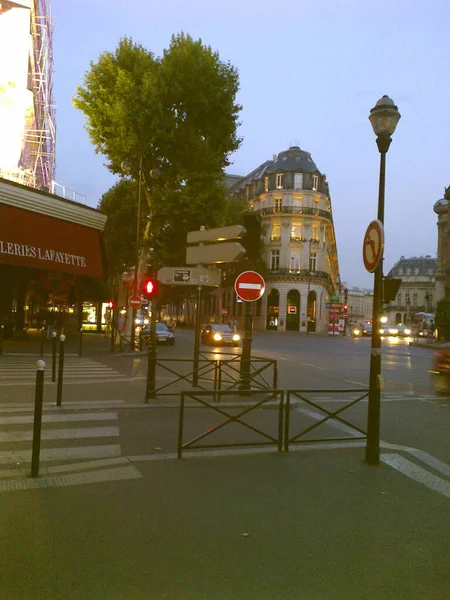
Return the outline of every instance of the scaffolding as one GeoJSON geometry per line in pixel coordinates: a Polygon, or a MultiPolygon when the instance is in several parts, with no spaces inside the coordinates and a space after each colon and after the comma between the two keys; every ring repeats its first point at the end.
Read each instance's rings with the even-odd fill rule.
{"type": "Polygon", "coordinates": [[[55,172],[55,155],[56,133],[55,108],[53,101],[52,75],[53,71],[53,51],[52,44],[53,22],[51,15],[51,0],[33,0],[31,8],[31,18],[32,50],[30,54],[29,87],[33,93],[34,113],[25,132],[24,149],[21,166],[30,172],[34,181],[34,187],[51,190],[55,172]]]}

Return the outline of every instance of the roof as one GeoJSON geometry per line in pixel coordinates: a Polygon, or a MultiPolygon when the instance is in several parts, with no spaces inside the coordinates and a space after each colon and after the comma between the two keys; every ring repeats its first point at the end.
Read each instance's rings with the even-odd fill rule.
{"type": "Polygon", "coordinates": [[[387,276],[417,275],[434,275],[436,270],[437,260],[429,255],[424,256],[407,258],[403,256],[394,265],[389,272],[387,276]]]}

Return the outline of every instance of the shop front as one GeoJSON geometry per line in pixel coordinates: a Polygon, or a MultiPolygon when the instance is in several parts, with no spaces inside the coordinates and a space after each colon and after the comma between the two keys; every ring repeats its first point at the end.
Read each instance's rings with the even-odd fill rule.
{"type": "Polygon", "coordinates": [[[83,318],[82,303],[88,301],[98,304],[107,299],[105,290],[101,236],[106,217],[94,209],[61,198],[0,179],[0,323],[5,325],[6,334],[20,335],[29,328],[51,327],[59,331],[80,328],[83,318]]]}

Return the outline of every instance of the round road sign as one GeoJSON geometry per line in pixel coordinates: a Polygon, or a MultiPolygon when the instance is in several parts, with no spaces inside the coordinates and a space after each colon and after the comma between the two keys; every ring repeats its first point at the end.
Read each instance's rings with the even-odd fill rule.
{"type": "Polygon", "coordinates": [[[237,295],[244,301],[250,302],[260,299],[264,293],[265,289],[265,282],[262,276],[258,273],[254,271],[245,271],[238,276],[235,281],[235,290],[237,295]]]}
{"type": "Polygon", "coordinates": [[[128,304],[131,308],[136,309],[140,308],[142,304],[142,301],[140,297],[136,295],[135,295],[128,297],[128,304]]]}
{"type": "Polygon", "coordinates": [[[380,220],[374,220],[369,225],[364,236],[363,247],[363,260],[366,270],[373,273],[377,268],[380,262],[383,253],[384,245],[384,227],[380,220]]]}

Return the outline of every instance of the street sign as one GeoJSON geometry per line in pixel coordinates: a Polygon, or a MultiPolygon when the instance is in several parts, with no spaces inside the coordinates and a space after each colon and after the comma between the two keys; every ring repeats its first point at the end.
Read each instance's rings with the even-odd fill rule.
{"type": "Polygon", "coordinates": [[[214,267],[193,267],[189,268],[181,267],[164,267],[158,270],[158,281],[167,285],[194,285],[219,286],[221,282],[221,270],[214,267]]]}
{"type": "Polygon", "coordinates": [[[187,247],[186,254],[186,264],[208,264],[221,263],[236,262],[245,255],[246,251],[244,247],[240,243],[231,241],[215,244],[209,244],[187,247]]]}
{"type": "Polygon", "coordinates": [[[228,314],[228,313],[227,309],[222,309],[221,314],[225,316],[228,314]]]}
{"type": "Polygon", "coordinates": [[[140,297],[136,295],[135,295],[128,297],[128,304],[130,308],[137,309],[141,307],[142,303],[142,301],[140,297]]]}
{"type": "Polygon", "coordinates": [[[208,229],[188,232],[187,237],[187,244],[196,244],[206,242],[219,242],[229,240],[238,239],[244,236],[247,230],[241,225],[232,225],[218,228],[208,229]]]}
{"type": "Polygon", "coordinates": [[[235,290],[237,295],[244,301],[255,301],[261,298],[265,290],[265,282],[262,276],[258,273],[254,271],[245,271],[238,276],[235,281],[235,290]]]}
{"type": "Polygon", "coordinates": [[[380,262],[383,253],[384,245],[384,227],[380,220],[374,220],[369,225],[364,236],[363,247],[363,260],[365,268],[369,272],[374,272],[377,268],[380,262]]]}

